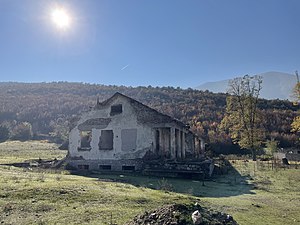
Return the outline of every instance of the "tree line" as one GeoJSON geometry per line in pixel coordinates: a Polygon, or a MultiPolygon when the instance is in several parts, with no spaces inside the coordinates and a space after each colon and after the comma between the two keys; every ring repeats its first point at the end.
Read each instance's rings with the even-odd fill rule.
{"type": "MultiPolygon", "coordinates": [[[[238,152],[240,148],[229,133],[222,130],[221,123],[226,113],[226,102],[227,94],[220,93],[216,94],[208,91],[202,91],[191,89],[185,89],[170,87],[136,87],[112,86],[82,83],[57,82],[47,83],[22,83],[6,82],[0,84],[0,141],[8,139],[25,140],[47,138],[57,142],[61,142],[67,139],[69,129],[80,114],[96,104],[97,98],[102,101],[110,97],[116,92],[120,92],[141,102],[161,112],[169,115],[190,125],[193,132],[204,138],[209,145],[217,152],[238,152]]],[[[289,101],[279,100],[267,100],[257,98],[257,106],[262,116],[264,132],[264,140],[274,140],[278,141],[279,147],[290,147],[299,145],[298,138],[296,133],[291,132],[291,125],[294,119],[297,115],[298,106],[289,101]]]]}

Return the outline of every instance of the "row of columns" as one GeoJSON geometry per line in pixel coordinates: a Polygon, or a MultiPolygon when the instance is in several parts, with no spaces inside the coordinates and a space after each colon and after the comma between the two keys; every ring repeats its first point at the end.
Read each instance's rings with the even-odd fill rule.
{"type": "Polygon", "coordinates": [[[160,149],[156,149],[158,154],[172,159],[184,159],[186,155],[185,144],[185,132],[174,127],[170,127],[172,128],[158,128],[156,132],[159,132],[156,142],[158,141],[158,143],[156,143],[156,147],[160,149]]]}
{"type": "Polygon", "coordinates": [[[202,140],[196,136],[194,134],[193,137],[191,141],[191,151],[194,155],[197,158],[201,158],[204,154],[204,144],[203,140],[202,140]]]}

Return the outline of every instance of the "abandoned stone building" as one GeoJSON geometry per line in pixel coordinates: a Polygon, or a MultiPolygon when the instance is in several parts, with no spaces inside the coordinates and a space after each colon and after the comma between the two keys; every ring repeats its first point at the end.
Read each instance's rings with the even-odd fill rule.
{"type": "Polygon", "coordinates": [[[103,102],[99,102],[89,111],[83,114],[75,127],[70,131],[69,140],[69,164],[75,168],[87,170],[137,171],[143,170],[146,164],[156,160],[172,162],[179,162],[188,161],[188,159],[200,159],[204,153],[204,145],[203,141],[190,131],[187,125],[167,115],[161,113],[131,98],[119,93],[115,93],[112,97],[103,102]]]}

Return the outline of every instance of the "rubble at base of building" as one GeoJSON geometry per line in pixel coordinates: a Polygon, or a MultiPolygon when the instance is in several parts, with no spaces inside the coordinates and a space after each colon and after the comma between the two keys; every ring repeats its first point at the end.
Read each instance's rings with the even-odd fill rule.
{"type": "Polygon", "coordinates": [[[192,215],[197,209],[201,216],[201,221],[200,225],[239,225],[233,218],[233,217],[225,213],[219,212],[214,211],[209,209],[203,208],[198,204],[183,205],[181,204],[171,204],[173,205],[168,205],[149,212],[146,212],[142,214],[137,216],[131,221],[124,225],[193,225],[192,215]]]}

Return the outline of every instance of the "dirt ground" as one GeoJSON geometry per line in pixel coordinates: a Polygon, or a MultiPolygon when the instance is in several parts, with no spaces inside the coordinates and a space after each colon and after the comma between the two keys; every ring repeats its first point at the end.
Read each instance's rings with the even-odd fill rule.
{"type": "Polygon", "coordinates": [[[199,204],[191,205],[174,204],[172,205],[168,205],[150,212],[145,212],[144,214],[137,216],[130,222],[125,225],[190,225],[194,224],[192,220],[192,213],[198,210],[200,213],[202,218],[202,222],[197,224],[204,225],[237,225],[237,222],[229,215],[224,213],[212,211],[208,209],[202,208],[199,204]]]}

